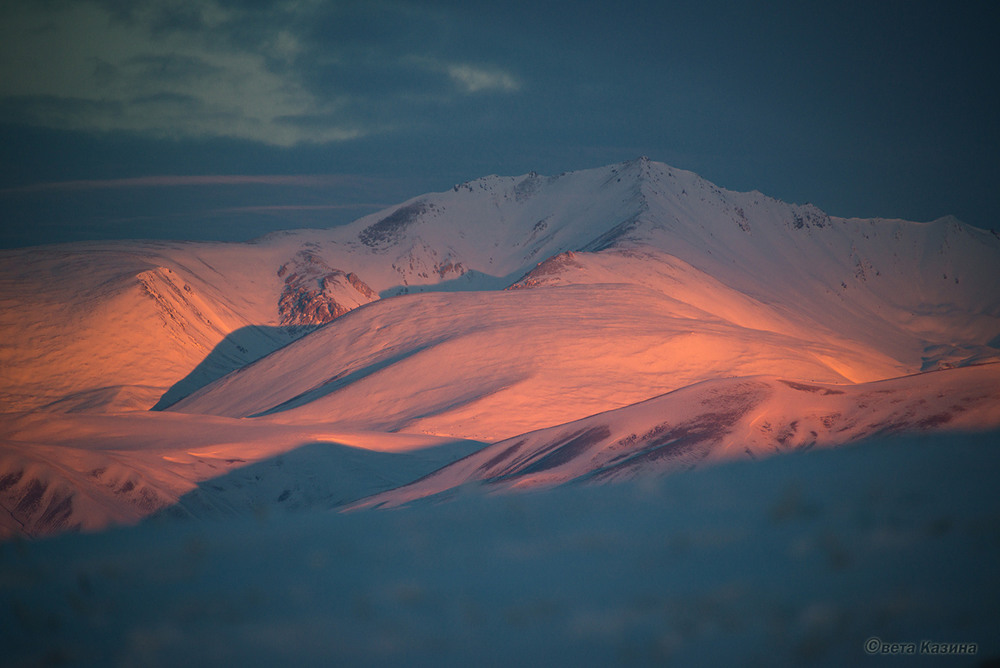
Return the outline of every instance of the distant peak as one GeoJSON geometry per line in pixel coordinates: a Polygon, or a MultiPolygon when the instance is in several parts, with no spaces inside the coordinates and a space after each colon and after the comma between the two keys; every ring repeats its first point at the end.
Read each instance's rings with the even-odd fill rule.
{"type": "Polygon", "coordinates": [[[613,166],[622,169],[627,169],[631,167],[642,167],[647,166],[652,162],[647,156],[643,155],[636,158],[624,161],[613,166]]]}
{"type": "Polygon", "coordinates": [[[645,179],[655,174],[666,173],[673,169],[665,164],[651,160],[648,156],[642,155],[637,158],[620,163],[612,166],[612,170],[622,173],[634,173],[638,179],[645,179]]]}

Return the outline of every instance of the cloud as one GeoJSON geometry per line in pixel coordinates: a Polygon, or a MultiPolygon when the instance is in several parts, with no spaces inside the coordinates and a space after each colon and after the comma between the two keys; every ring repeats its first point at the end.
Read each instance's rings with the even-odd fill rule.
{"type": "Polygon", "coordinates": [[[288,65],[295,59],[298,47],[295,37],[280,26],[269,27],[265,17],[257,16],[250,27],[247,15],[212,2],[184,6],[167,3],[138,3],[126,12],[90,2],[58,3],[25,3],[19,8],[4,7],[0,31],[0,120],[76,130],[127,131],[166,137],[224,136],[287,146],[305,141],[324,142],[357,138],[375,130],[340,113],[344,101],[310,90],[288,65]],[[325,116],[328,122],[303,129],[288,119],[325,116]],[[235,40],[233,36],[253,26],[254,39],[235,40]]]}
{"type": "Polygon", "coordinates": [[[519,90],[521,86],[520,81],[512,75],[499,69],[486,69],[466,64],[455,64],[447,66],[447,72],[451,79],[467,93],[476,93],[486,91],[496,91],[511,92],[519,90]]]}
{"type": "Polygon", "coordinates": [[[43,3],[3,3],[0,7],[0,121],[63,129],[106,132],[123,131],[168,138],[229,137],[279,146],[347,141],[418,126],[421,115],[429,119],[466,95],[518,91],[522,82],[512,73],[490,64],[468,65],[449,51],[439,37],[455,32],[450,14],[391,1],[325,3],[312,0],[290,0],[262,3],[236,3],[226,0],[189,3],[172,0],[55,0],[43,3]]]}

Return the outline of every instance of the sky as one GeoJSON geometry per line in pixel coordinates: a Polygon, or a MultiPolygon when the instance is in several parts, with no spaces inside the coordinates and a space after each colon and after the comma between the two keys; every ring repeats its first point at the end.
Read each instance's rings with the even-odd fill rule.
{"type": "Polygon", "coordinates": [[[931,220],[948,214],[982,228],[1000,229],[1000,24],[989,2],[853,1],[822,3],[797,0],[648,2],[376,0],[324,2],[317,0],[0,0],[0,248],[91,239],[134,238],[247,240],[278,229],[342,224],[405,199],[486,175],[551,174],[606,165],[643,156],[692,171],[729,190],[758,190],[788,202],[811,202],[833,215],[931,220]]]}

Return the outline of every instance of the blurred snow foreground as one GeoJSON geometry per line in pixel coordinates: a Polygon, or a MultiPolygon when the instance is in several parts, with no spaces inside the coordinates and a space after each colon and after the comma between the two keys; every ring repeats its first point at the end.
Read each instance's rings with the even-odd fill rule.
{"type": "Polygon", "coordinates": [[[0,543],[0,641],[5,665],[752,665],[994,665],[1000,657],[1000,571],[1000,498],[996,493],[1000,434],[886,439],[838,449],[817,450],[599,486],[568,485],[540,492],[486,496],[476,485],[462,488],[449,504],[420,503],[397,510],[269,514],[233,521],[155,522],[100,533],[0,543]]]}

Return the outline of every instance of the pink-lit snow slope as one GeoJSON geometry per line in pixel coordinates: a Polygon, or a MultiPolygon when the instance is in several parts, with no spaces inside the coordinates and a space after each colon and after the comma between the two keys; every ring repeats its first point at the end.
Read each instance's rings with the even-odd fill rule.
{"type": "Polygon", "coordinates": [[[870,438],[955,431],[967,433],[1000,429],[1000,364],[944,370],[878,382],[852,385],[813,384],[768,377],[709,380],[638,404],[497,442],[409,485],[365,499],[353,507],[387,507],[448,493],[470,484],[480,484],[493,491],[554,486],[570,482],[594,483],[630,479],[643,475],[671,473],[732,459],[757,459],[775,454],[841,445],[870,438]]]}

